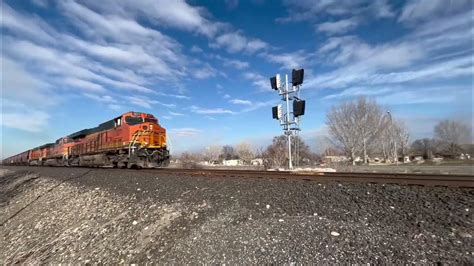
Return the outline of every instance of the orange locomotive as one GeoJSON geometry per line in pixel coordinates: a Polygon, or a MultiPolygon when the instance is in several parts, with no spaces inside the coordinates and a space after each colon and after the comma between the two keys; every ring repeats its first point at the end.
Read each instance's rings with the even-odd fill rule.
{"type": "Polygon", "coordinates": [[[81,166],[133,168],[153,168],[167,166],[169,165],[169,153],[166,143],[166,130],[159,125],[157,120],[153,115],[136,112],[128,112],[120,116],[101,124],[95,128],[85,129],[59,139],[54,143],[49,143],[8,158],[3,161],[4,164],[16,164],[60,166],[81,166]]]}

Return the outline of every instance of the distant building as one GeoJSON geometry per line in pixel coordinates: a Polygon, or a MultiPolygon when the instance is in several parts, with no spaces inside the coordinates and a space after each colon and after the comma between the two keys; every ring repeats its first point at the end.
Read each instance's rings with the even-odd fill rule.
{"type": "Polygon", "coordinates": [[[327,163],[330,162],[344,162],[349,160],[347,156],[332,155],[328,155],[323,157],[323,161],[327,163]]]}
{"type": "Polygon", "coordinates": [[[223,160],[223,165],[226,166],[238,166],[243,165],[243,161],[239,159],[234,159],[230,160],[223,160]]]}
{"type": "Polygon", "coordinates": [[[251,161],[251,165],[258,166],[263,165],[263,159],[261,158],[257,158],[252,160],[251,161]]]}

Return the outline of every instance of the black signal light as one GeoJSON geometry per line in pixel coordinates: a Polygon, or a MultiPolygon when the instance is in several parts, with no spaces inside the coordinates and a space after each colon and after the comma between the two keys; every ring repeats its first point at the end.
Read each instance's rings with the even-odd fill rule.
{"type": "Polygon", "coordinates": [[[278,90],[277,81],[277,79],[275,75],[274,77],[272,77],[270,78],[271,88],[274,90],[278,90]]]}
{"type": "Polygon", "coordinates": [[[304,75],[304,69],[298,69],[300,70],[293,69],[292,72],[292,85],[295,86],[301,85],[303,83],[304,75]]]}
{"type": "Polygon", "coordinates": [[[272,106],[272,115],[273,119],[279,119],[278,114],[278,106],[274,106],[273,108],[272,106]]]}
{"type": "Polygon", "coordinates": [[[305,100],[294,100],[293,103],[293,115],[296,117],[300,116],[305,114],[305,100]]]}

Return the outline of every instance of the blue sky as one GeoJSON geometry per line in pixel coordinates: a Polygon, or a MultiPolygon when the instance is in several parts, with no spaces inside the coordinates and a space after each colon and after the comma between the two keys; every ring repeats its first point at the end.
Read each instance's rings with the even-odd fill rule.
{"type": "Polygon", "coordinates": [[[473,111],[473,5],[471,1],[422,0],[406,1],[371,0],[275,1],[264,0],[232,1],[186,1],[182,0],[64,1],[33,0],[29,1],[1,1],[2,54],[1,75],[2,93],[1,140],[2,156],[7,156],[56,139],[81,129],[91,127],[129,110],[148,112],[157,116],[170,135],[173,152],[194,151],[212,144],[235,144],[242,141],[251,142],[256,147],[262,147],[269,143],[272,137],[281,133],[280,127],[271,117],[271,107],[280,101],[270,87],[268,78],[277,73],[290,73],[292,68],[305,67],[305,80],[301,95],[307,102],[306,113],[302,121],[303,136],[313,148],[317,149],[318,139],[325,135],[325,114],[332,105],[364,95],[374,98],[397,118],[405,122],[413,139],[432,135],[433,126],[441,119],[452,118],[471,123],[473,111]]]}

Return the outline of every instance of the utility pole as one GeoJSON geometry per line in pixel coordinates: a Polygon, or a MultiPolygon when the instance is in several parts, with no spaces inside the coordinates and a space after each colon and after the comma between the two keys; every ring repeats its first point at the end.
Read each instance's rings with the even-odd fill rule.
{"type": "MultiPolygon", "coordinates": [[[[280,80],[280,75],[278,74],[270,79],[271,87],[278,92],[282,99],[286,104],[286,113],[283,115],[281,104],[272,108],[273,118],[279,120],[280,124],[283,128],[284,132],[288,139],[288,166],[289,170],[293,169],[291,146],[291,135],[296,131],[300,131],[300,121],[299,116],[304,115],[305,107],[305,101],[299,98],[299,93],[300,87],[303,82],[304,73],[304,69],[297,70],[293,69],[292,74],[292,85],[290,90],[290,88],[287,74],[285,74],[285,82],[282,86],[280,80]],[[293,104],[293,111],[290,110],[290,100],[293,104]]],[[[295,155],[296,159],[299,156],[295,155]]]]}
{"type": "MultiPolygon", "coordinates": [[[[397,142],[396,135],[393,140],[394,142],[394,157],[396,164],[397,166],[398,164],[398,157],[397,146],[397,142]]],[[[389,111],[387,111],[388,116],[389,114],[390,120],[390,131],[391,135],[394,134],[396,134],[396,132],[394,132],[394,127],[391,112],[389,111]]]]}

